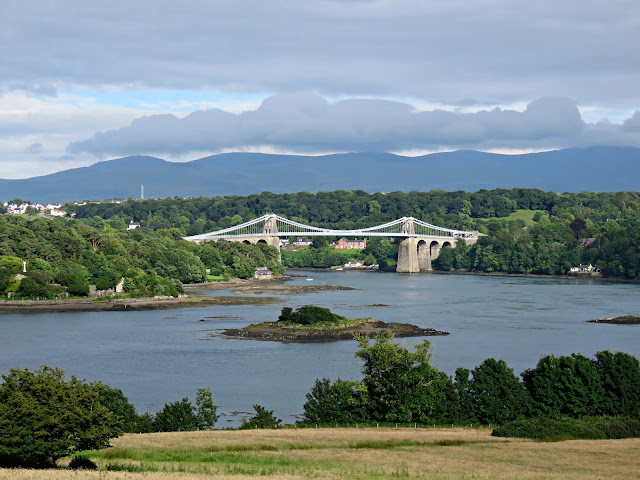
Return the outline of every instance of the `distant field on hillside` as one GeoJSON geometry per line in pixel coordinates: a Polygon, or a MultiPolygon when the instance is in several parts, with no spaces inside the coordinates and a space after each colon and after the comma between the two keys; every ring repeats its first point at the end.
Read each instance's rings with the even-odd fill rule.
{"type": "MultiPolygon", "coordinates": [[[[537,210],[519,209],[505,217],[501,217],[498,219],[510,221],[514,220],[524,220],[527,226],[533,225],[534,223],[533,218],[537,210]]],[[[494,217],[490,218],[482,218],[478,220],[494,220],[497,218],[494,217]]],[[[545,213],[544,211],[540,213],[545,213]]]]}
{"type": "MultiPolygon", "coordinates": [[[[324,478],[341,479],[400,478],[438,479],[565,479],[585,480],[606,478],[610,480],[635,479],[640,468],[640,439],[608,441],[570,441],[550,443],[492,437],[490,429],[450,428],[409,429],[405,428],[295,429],[222,431],[128,435],[112,440],[113,448],[87,454],[98,464],[99,472],[84,472],[76,478],[117,479],[244,479],[256,476],[291,479],[324,478]]],[[[0,479],[34,479],[53,480],[70,478],[69,470],[0,470],[0,479]]]]}

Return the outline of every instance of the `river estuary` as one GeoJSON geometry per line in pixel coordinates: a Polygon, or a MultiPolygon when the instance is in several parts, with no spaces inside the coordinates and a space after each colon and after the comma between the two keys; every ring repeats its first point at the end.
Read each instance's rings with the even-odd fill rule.
{"type": "MultiPolygon", "coordinates": [[[[273,411],[288,424],[295,421],[315,380],[322,377],[352,379],[360,378],[360,362],[354,357],[356,341],[317,344],[287,344],[222,338],[219,334],[220,329],[242,327],[250,323],[277,319],[282,306],[298,307],[307,304],[322,306],[349,318],[372,317],[385,321],[407,322],[450,332],[448,336],[430,337],[434,351],[433,364],[451,374],[460,366],[472,368],[488,357],[503,358],[517,373],[534,366],[541,355],[580,353],[589,356],[606,349],[628,352],[640,358],[640,325],[589,324],[588,319],[640,313],[640,285],[583,279],[559,279],[492,276],[360,272],[298,271],[295,275],[308,275],[313,281],[298,276],[291,281],[292,285],[331,284],[353,287],[357,289],[282,296],[283,304],[252,306],[220,306],[158,311],[76,313],[0,314],[0,373],[13,367],[34,369],[43,364],[58,366],[87,381],[99,380],[122,389],[139,411],[159,411],[164,403],[188,396],[194,402],[196,388],[210,386],[223,415],[217,427],[236,425],[240,417],[256,402],[273,411]],[[385,303],[389,307],[373,307],[385,303]]],[[[408,346],[421,341],[419,337],[399,340],[408,346]]],[[[207,295],[230,295],[228,290],[203,292],[207,295]]]]}

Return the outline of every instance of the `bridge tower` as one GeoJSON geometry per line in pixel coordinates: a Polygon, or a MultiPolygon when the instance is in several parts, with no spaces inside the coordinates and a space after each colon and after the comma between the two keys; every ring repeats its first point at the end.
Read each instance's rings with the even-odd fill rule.
{"type": "Polygon", "coordinates": [[[402,226],[402,233],[408,236],[399,243],[398,261],[396,271],[400,273],[416,273],[420,272],[420,264],[418,256],[418,241],[415,236],[415,230],[413,218],[411,217],[404,220],[402,226]]]}
{"type": "Polygon", "coordinates": [[[265,221],[265,223],[263,229],[263,233],[266,235],[277,236],[278,232],[277,223],[277,216],[275,215],[269,215],[269,216],[265,221]]]}
{"type": "Polygon", "coordinates": [[[281,261],[280,240],[278,235],[277,220],[277,215],[270,215],[265,221],[263,229],[264,237],[259,239],[258,241],[263,240],[268,244],[276,248],[278,252],[279,261],[281,261]]]}

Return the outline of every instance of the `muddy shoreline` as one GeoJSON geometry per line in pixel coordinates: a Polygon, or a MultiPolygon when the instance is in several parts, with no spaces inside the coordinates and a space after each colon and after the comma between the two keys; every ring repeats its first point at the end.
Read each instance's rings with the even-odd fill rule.
{"type": "Polygon", "coordinates": [[[272,294],[287,295],[312,293],[326,291],[335,291],[358,290],[357,288],[335,285],[305,285],[299,286],[277,285],[252,285],[235,289],[233,293],[236,294],[272,294]]]}
{"type": "Polygon", "coordinates": [[[153,310],[159,310],[226,305],[263,305],[281,303],[285,301],[275,297],[258,297],[224,296],[214,297],[192,296],[175,298],[151,298],[117,299],[102,301],[79,299],[30,301],[6,301],[0,302],[0,313],[45,313],[68,312],[132,311],[153,310]]]}
{"type": "Polygon", "coordinates": [[[286,326],[278,325],[278,322],[266,322],[239,329],[227,329],[222,331],[222,335],[231,338],[265,341],[273,341],[285,343],[323,343],[344,340],[351,340],[358,336],[366,336],[370,338],[390,330],[396,338],[409,337],[436,336],[450,335],[449,333],[429,328],[423,328],[410,324],[376,321],[369,321],[361,324],[332,329],[326,328],[314,328],[294,326],[286,326]]]}
{"type": "Polygon", "coordinates": [[[284,299],[272,295],[291,295],[326,291],[349,290],[356,290],[356,288],[332,285],[313,285],[291,286],[283,284],[290,278],[286,277],[267,281],[261,280],[233,280],[225,282],[216,282],[205,284],[197,284],[185,285],[185,289],[189,294],[181,297],[143,298],[98,300],[91,299],[37,300],[4,301],[0,302],[0,314],[7,313],[40,313],[73,312],[128,311],[151,310],[161,310],[228,305],[264,305],[280,303],[285,303],[284,299]],[[233,296],[202,296],[197,293],[206,290],[233,290],[233,296]]]}
{"type": "MultiPolygon", "coordinates": [[[[542,274],[520,273],[494,272],[487,272],[460,270],[453,270],[447,271],[434,270],[430,271],[422,271],[418,274],[451,275],[495,276],[510,277],[537,278],[562,279],[568,279],[593,280],[607,282],[634,283],[640,283],[640,280],[624,278],[583,275],[558,275],[542,274]]],[[[336,271],[331,268],[310,268],[312,267],[298,268],[288,267],[287,270],[300,271],[336,271]]],[[[395,270],[390,267],[387,269],[379,270],[380,273],[395,273],[395,270]]]]}
{"type": "Polygon", "coordinates": [[[193,292],[209,290],[222,290],[255,286],[280,285],[290,280],[292,276],[288,275],[283,275],[283,276],[267,280],[247,279],[232,279],[227,281],[199,283],[195,284],[184,284],[183,287],[186,292],[193,292]]]}

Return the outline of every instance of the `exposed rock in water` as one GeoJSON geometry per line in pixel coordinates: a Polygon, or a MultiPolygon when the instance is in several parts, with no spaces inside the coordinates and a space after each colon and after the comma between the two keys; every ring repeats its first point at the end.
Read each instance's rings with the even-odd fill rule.
{"type": "Polygon", "coordinates": [[[625,325],[636,324],[640,324],[640,317],[633,315],[626,315],[622,316],[614,317],[610,318],[606,318],[591,320],[588,321],[588,323],[596,323],[619,324],[625,325]]]}

